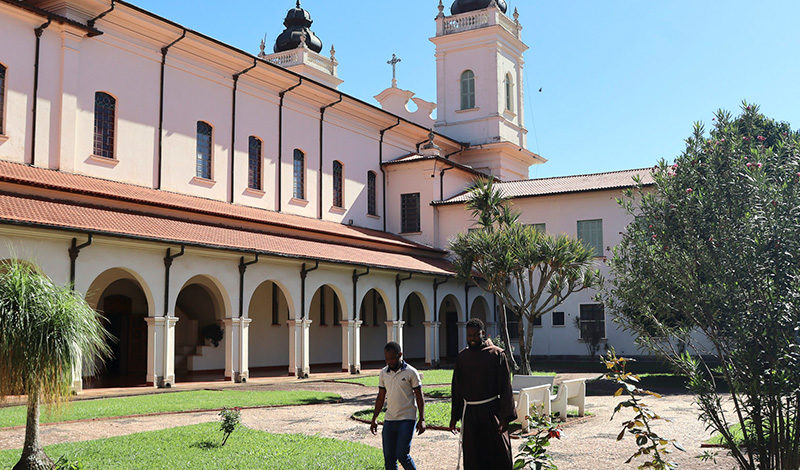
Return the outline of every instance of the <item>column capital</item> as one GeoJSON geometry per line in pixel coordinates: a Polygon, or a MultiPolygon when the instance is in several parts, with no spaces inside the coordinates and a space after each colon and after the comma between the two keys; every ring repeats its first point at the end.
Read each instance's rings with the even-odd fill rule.
{"type": "Polygon", "coordinates": [[[431,322],[425,321],[427,322],[423,322],[423,325],[427,327],[437,327],[441,326],[441,322],[435,321],[437,322],[431,322]]]}
{"type": "Polygon", "coordinates": [[[384,323],[388,326],[397,327],[402,326],[407,322],[403,321],[387,321],[384,323]]]}
{"type": "Polygon", "coordinates": [[[358,327],[362,325],[364,321],[358,320],[341,320],[340,323],[342,326],[351,327],[358,327]]]}
{"type": "Polygon", "coordinates": [[[287,323],[290,327],[301,326],[310,326],[312,322],[312,320],[307,319],[303,319],[301,320],[288,320],[287,323]]]}
{"type": "Polygon", "coordinates": [[[167,323],[171,326],[173,326],[179,321],[179,317],[167,316],[168,317],[161,316],[156,317],[145,317],[146,323],[150,326],[159,326],[163,325],[167,323]]]}

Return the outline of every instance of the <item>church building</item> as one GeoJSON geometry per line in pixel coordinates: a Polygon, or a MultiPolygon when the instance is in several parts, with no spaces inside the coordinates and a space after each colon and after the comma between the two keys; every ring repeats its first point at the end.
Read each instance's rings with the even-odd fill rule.
{"type": "MultiPolygon", "coordinates": [[[[494,178],[522,214],[521,220],[544,231],[577,236],[595,249],[598,266],[607,274],[604,262],[628,221],[616,200],[637,174],[650,183],[649,169],[528,180],[529,168],[547,160],[527,149],[523,91],[524,45],[522,18],[502,0],[456,0],[449,9],[441,1],[429,32],[436,47],[437,101],[428,102],[393,84],[375,96],[379,106],[339,91],[336,51],[314,33],[312,15],[298,2],[287,14],[271,52],[264,40],[258,53],[240,50],[122,0],[0,0],[0,258],[18,257],[36,263],[54,282],[71,284],[102,314],[114,340],[112,357],[95,378],[76,371],[73,387],[142,384],[164,387],[199,376],[240,382],[259,375],[281,373],[304,377],[324,369],[359,373],[363,364],[383,362],[383,346],[388,339],[402,343],[406,358],[435,366],[450,361],[465,344],[465,322],[474,316],[486,320],[490,336],[496,334],[499,309],[493,295],[457,279],[448,260],[448,240],[473,226],[464,194],[476,178],[494,178]]],[[[616,328],[589,291],[577,293],[535,325],[534,355],[566,358],[587,355],[584,325],[602,326],[607,341],[623,354],[636,354],[632,337],[616,328]]]]}

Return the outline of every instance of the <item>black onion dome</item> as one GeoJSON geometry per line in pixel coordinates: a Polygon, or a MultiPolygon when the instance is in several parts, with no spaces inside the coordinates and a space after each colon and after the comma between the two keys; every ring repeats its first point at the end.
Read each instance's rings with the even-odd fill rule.
{"type": "MultiPolygon", "coordinates": [[[[492,0],[455,0],[451,7],[451,14],[454,15],[471,11],[486,9],[490,4],[492,0]]],[[[495,0],[499,8],[503,13],[507,13],[507,5],[505,0],[495,0]]]]}
{"type": "Polygon", "coordinates": [[[315,52],[320,53],[323,46],[322,41],[309,29],[313,22],[309,13],[301,7],[299,0],[295,8],[289,10],[283,24],[286,28],[277,38],[273,49],[275,53],[296,49],[300,46],[303,33],[306,35],[306,44],[308,48],[315,52]]]}

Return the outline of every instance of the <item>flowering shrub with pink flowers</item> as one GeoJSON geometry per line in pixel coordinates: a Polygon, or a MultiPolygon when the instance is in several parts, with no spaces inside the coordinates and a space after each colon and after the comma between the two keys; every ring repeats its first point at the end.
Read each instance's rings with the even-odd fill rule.
{"type": "Polygon", "coordinates": [[[688,386],[699,408],[699,419],[722,438],[740,469],[800,469],[800,246],[800,134],[787,124],[764,117],[757,106],[744,103],[738,116],[718,110],[709,130],[698,122],[686,142],[686,149],[670,165],[665,160],[653,169],[655,185],[629,190],[620,205],[633,217],[610,263],[613,276],[603,299],[621,327],[635,334],[640,345],[668,360],[678,372],[689,377],[688,386]],[[721,376],[730,395],[719,395],[717,382],[721,376]],[[740,427],[741,435],[731,430],[740,427]]]}
{"type": "Polygon", "coordinates": [[[554,424],[550,416],[544,413],[541,407],[532,406],[529,415],[525,417],[532,432],[526,437],[524,442],[519,446],[519,453],[515,456],[514,470],[526,469],[539,470],[557,470],[557,467],[547,449],[550,444],[550,440],[554,438],[559,439],[563,436],[562,430],[554,424]]]}

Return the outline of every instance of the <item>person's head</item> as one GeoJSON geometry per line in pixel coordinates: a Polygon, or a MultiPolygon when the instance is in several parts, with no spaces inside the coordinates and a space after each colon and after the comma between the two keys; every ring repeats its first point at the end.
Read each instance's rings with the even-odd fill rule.
{"type": "Polygon", "coordinates": [[[477,318],[473,318],[468,321],[466,325],[467,337],[467,342],[470,348],[477,348],[481,346],[485,340],[485,327],[484,322],[477,318]]]}
{"type": "Polygon", "coordinates": [[[396,370],[399,366],[402,358],[402,350],[400,344],[393,341],[386,344],[384,348],[385,358],[386,362],[390,369],[396,370]]]}

